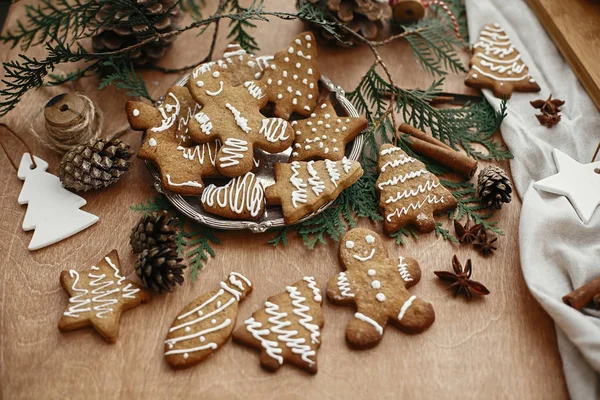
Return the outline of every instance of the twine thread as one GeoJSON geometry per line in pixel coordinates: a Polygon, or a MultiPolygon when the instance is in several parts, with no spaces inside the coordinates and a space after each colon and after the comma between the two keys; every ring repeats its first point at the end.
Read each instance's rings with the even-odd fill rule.
{"type": "MultiPolygon", "coordinates": [[[[91,99],[81,92],[74,92],[83,102],[85,106],[84,110],[80,117],[72,126],[64,127],[56,127],[46,121],[45,125],[46,135],[37,132],[34,126],[35,122],[44,109],[44,107],[40,108],[31,121],[30,120],[29,131],[48,148],[60,154],[64,154],[74,146],[88,143],[92,140],[100,138],[103,126],[103,112],[95,105],[91,99]]],[[[79,114],[72,109],[71,112],[79,114]]]]}

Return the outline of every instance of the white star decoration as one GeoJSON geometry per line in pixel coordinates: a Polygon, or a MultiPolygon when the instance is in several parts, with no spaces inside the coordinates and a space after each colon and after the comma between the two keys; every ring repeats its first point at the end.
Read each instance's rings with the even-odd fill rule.
{"type": "Polygon", "coordinates": [[[566,196],[572,204],[581,220],[587,225],[590,221],[598,205],[600,205],[600,174],[595,171],[600,172],[600,161],[587,164],[581,164],[556,148],[553,151],[553,156],[559,173],[534,183],[534,188],[544,191],[560,195],[566,196]]]}

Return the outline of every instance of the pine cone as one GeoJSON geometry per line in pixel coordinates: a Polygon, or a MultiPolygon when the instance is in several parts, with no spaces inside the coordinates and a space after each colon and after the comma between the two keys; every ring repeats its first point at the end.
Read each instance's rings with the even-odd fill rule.
{"type": "MultiPolygon", "coordinates": [[[[330,13],[337,19],[353,30],[368,39],[375,39],[382,25],[382,22],[392,17],[392,11],[388,1],[370,0],[307,0],[317,7],[330,13]]],[[[321,35],[328,40],[335,39],[332,35],[326,31],[321,29],[321,35]]],[[[351,40],[347,35],[344,39],[351,40]]],[[[298,1],[299,5],[303,1],[298,1]]],[[[334,41],[339,44],[339,41],[334,41]]]]}
{"type": "MultiPolygon", "coordinates": [[[[106,4],[96,14],[95,19],[97,30],[92,37],[92,47],[95,52],[115,51],[133,45],[150,37],[154,32],[167,33],[178,29],[176,24],[182,17],[182,13],[177,4],[177,0],[129,0],[133,3],[118,9],[118,2],[106,4]],[[133,5],[145,18],[132,12],[133,5]],[[147,25],[147,21],[152,21],[152,26],[147,25]]],[[[140,65],[153,63],[162,57],[170,47],[176,36],[153,41],[138,48],[128,55],[136,64],[140,65]]]]}
{"type": "Polygon", "coordinates": [[[495,166],[487,166],[478,174],[478,194],[484,207],[493,207],[496,209],[501,209],[503,203],[509,203],[511,200],[512,187],[509,178],[506,173],[502,168],[495,166]]]}
{"type": "Polygon", "coordinates": [[[136,273],[146,287],[154,290],[158,292],[164,291],[172,292],[176,283],[181,285],[184,280],[182,273],[186,266],[181,264],[182,259],[178,257],[175,249],[167,247],[154,247],[150,249],[144,249],[139,255],[135,267],[136,273]]]}
{"type": "Polygon", "coordinates": [[[176,218],[174,218],[166,211],[156,212],[143,216],[132,230],[130,237],[130,243],[132,248],[135,253],[141,253],[144,249],[148,249],[159,246],[176,249],[175,236],[179,229],[175,226],[176,218]]]}
{"type": "Polygon", "coordinates": [[[75,146],[68,152],[63,157],[58,170],[58,175],[64,187],[71,190],[78,191],[84,191],[106,187],[118,181],[121,175],[130,169],[131,163],[128,161],[134,153],[130,151],[129,145],[119,140],[93,139],[88,144],[75,146]]]}

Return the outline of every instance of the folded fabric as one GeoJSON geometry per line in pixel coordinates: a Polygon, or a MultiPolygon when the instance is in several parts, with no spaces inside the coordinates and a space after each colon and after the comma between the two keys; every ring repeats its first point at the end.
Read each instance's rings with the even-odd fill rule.
{"type": "MultiPolygon", "coordinates": [[[[479,31],[485,24],[496,22],[506,31],[541,88],[540,93],[514,93],[508,104],[508,115],[501,127],[503,138],[515,157],[510,164],[516,189],[523,202],[519,232],[521,265],[526,283],[535,298],[554,320],[557,330],[558,344],[570,396],[574,399],[600,398],[600,313],[587,308],[580,312],[565,305],[561,299],[566,294],[600,275],[600,210],[596,210],[588,225],[583,223],[566,197],[537,191],[532,184],[557,172],[551,149],[557,148],[581,163],[589,163],[600,140],[600,114],[566,62],[526,2],[519,0],[490,1],[466,0],[469,31],[472,43],[479,35],[479,31]],[[567,102],[561,109],[562,121],[550,129],[540,125],[534,114],[538,112],[528,103],[532,100],[547,98],[550,94],[567,102]]],[[[488,90],[483,90],[484,95],[497,110],[501,101],[488,90]]]]}

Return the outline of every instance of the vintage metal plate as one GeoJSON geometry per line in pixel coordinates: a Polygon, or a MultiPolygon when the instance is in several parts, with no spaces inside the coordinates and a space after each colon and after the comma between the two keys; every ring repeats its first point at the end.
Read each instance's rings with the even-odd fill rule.
{"type": "MultiPolygon", "coordinates": [[[[270,228],[282,227],[286,226],[280,206],[266,206],[265,212],[259,221],[230,220],[208,213],[202,208],[199,196],[184,196],[164,190],[158,170],[152,162],[146,160],[146,165],[154,179],[154,188],[161,193],[184,215],[198,222],[217,229],[234,230],[248,229],[256,233],[263,232],[270,228]]],[[[292,150],[291,147],[283,153],[271,154],[258,150],[263,161],[259,169],[255,174],[265,187],[270,186],[275,182],[274,178],[273,165],[278,162],[287,162],[292,150]]],[[[345,116],[358,117],[358,112],[346,97],[342,88],[332,83],[328,78],[321,76],[322,92],[330,91],[329,96],[337,100],[336,110],[341,115],[345,116]]],[[[346,157],[352,160],[359,160],[362,150],[364,139],[362,133],[347,145],[345,151],[346,157]]],[[[332,202],[328,202],[315,211],[302,218],[299,222],[305,221],[320,213],[330,206],[332,202]]],[[[227,183],[226,179],[205,179],[206,184],[214,183],[218,185],[227,183]]],[[[185,86],[189,78],[189,74],[179,80],[176,85],[185,86]]],[[[271,57],[261,57],[261,61],[267,63],[271,57]]]]}

